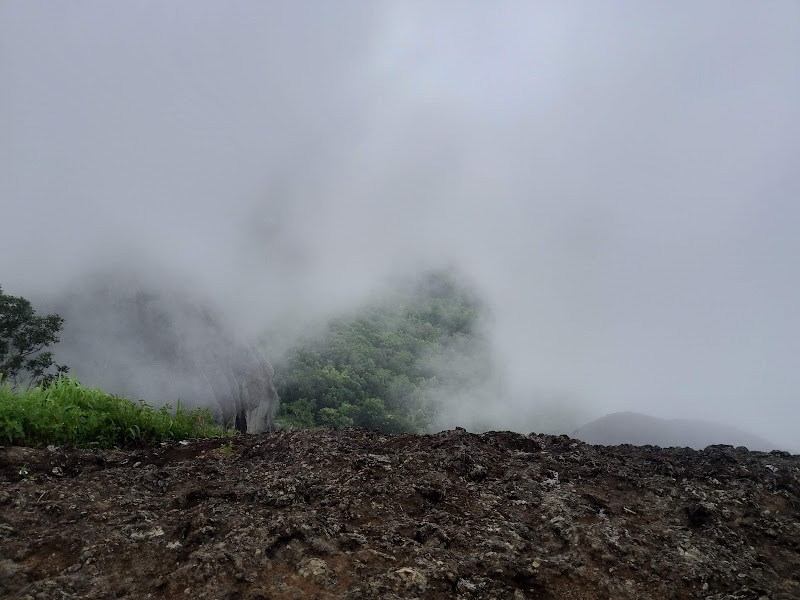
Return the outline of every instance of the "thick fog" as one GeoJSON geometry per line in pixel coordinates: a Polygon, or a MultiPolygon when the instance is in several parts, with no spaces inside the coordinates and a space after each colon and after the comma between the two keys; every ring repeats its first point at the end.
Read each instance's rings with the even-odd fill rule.
{"type": "MultiPolygon", "coordinates": [[[[241,336],[286,323],[302,325],[358,303],[382,286],[418,269],[455,264],[479,290],[491,308],[493,349],[503,374],[502,391],[468,407],[515,425],[515,416],[555,404],[584,421],[613,411],[631,410],[668,418],[700,418],[732,425],[798,449],[800,443],[800,4],[792,2],[328,2],[7,2],[0,3],[0,284],[6,292],[46,303],[81,302],[75,290],[90,289],[97,272],[136,273],[152,286],[204,297],[241,336]]],[[[125,336],[116,336],[108,354],[125,353],[125,336]]]]}

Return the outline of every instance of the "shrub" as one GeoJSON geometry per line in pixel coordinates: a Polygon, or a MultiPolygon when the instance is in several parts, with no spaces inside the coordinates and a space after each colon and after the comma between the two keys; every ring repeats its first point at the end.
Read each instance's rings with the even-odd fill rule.
{"type": "Polygon", "coordinates": [[[15,390],[9,385],[0,382],[0,439],[9,444],[36,446],[52,444],[65,444],[77,447],[122,447],[155,442],[224,435],[226,431],[214,425],[210,412],[206,409],[187,410],[178,402],[173,416],[170,404],[157,409],[143,401],[135,402],[82,386],[73,378],[60,376],[47,386],[15,390]]]}

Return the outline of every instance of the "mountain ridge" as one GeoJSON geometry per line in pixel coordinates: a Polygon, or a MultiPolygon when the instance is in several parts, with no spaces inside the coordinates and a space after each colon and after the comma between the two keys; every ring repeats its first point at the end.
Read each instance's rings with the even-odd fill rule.
{"type": "Polygon", "coordinates": [[[631,411],[625,411],[606,415],[584,425],[573,432],[571,436],[590,444],[601,445],[612,445],[629,444],[641,446],[648,445],[664,447],[688,447],[699,450],[711,445],[720,445],[743,446],[751,450],[768,452],[772,450],[789,450],[766,439],[730,426],[697,419],[666,419],[631,411]]]}

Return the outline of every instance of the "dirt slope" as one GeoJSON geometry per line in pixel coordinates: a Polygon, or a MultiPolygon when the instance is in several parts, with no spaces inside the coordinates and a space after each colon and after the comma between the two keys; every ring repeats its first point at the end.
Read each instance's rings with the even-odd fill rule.
{"type": "Polygon", "coordinates": [[[627,598],[800,599],[800,457],[777,452],[761,454],[719,445],[704,450],[590,446],[565,437],[495,433],[475,435],[459,430],[428,436],[385,436],[367,430],[274,433],[238,438],[227,449],[218,439],[125,452],[0,447],[0,597],[7,598],[510,598],[627,598]]]}

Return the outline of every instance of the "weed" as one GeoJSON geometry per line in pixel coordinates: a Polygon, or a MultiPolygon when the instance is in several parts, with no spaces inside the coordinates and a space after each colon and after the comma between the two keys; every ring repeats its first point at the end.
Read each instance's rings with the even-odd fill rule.
{"type": "Polygon", "coordinates": [[[227,443],[220,446],[221,453],[227,458],[232,457],[234,453],[232,441],[228,441],[227,443]]]}
{"type": "Polygon", "coordinates": [[[214,425],[210,411],[203,409],[186,410],[178,401],[175,415],[171,414],[172,406],[168,405],[156,409],[150,404],[142,400],[135,402],[94,389],[83,387],[74,378],[60,377],[49,385],[13,391],[8,384],[0,384],[0,439],[12,444],[38,446],[53,444],[80,447],[123,447],[154,442],[227,435],[232,433],[214,425]]]}

